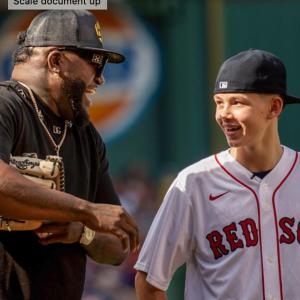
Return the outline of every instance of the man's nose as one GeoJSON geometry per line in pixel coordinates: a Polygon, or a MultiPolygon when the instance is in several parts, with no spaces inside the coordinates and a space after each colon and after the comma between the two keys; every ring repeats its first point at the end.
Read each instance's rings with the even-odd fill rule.
{"type": "Polygon", "coordinates": [[[103,75],[101,74],[100,76],[96,76],[94,81],[95,81],[96,84],[99,85],[99,86],[104,84],[105,83],[105,79],[103,75]]]}

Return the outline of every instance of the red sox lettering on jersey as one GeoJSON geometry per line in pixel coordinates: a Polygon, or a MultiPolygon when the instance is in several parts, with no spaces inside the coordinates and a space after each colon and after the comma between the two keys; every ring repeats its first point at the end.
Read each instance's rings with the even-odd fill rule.
{"type": "Polygon", "coordinates": [[[200,161],[180,172],[170,188],[154,221],[139,257],[136,268],[147,273],[147,280],[156,287],[166,290],[176,268],[186,261],[186,285],[185,300],[204,299],[241,299],[245,300],[288,299],[292,300],[299,299],[299,288],[300,268],[294,266],[300,265],[300,165],[297,152],[283,146],[284,152],[278,164],[262,179],[254,177],[252,173],[237,162],[230,154],[228,150],[200,161]],[[152,255],[157,252],[161,255],[152,255]]]}
{"type": "MultiPolygon", "coordinates": [[[[224,227],[222,231],[218,231],[216,230],[209,233],[206,237],[210,244],[210,247],[214,255],[215,259],[219,259],[224,255],[228,255],[229,253],[234,251],[240,248],[251,247],[257,246],[258,242],[258,228],[254,220],[250,218],[237,222],[234,222],[224,227]],[[241,228],[243,234],[244,240],[238,236],[237,226],[241,228]],[[230,247],[225,245],[225,239],[230,247]]],[[[300,247],[300,222],[295,226],[295,217],[284,217],[279,220],[279,227],[281,230],[281,232],[279,240],[280,244],[291,244],[297,241],[300,247]]]]}

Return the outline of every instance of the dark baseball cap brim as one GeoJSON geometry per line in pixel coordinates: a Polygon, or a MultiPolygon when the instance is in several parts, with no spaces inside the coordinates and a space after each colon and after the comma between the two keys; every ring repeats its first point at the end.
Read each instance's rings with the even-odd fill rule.
{"type": "Polygon", "coordinates": [[[300,104],[300,98],[298,98],[294,96],[288,95],[283,95],[285,103],[288,104],[300,104]]]}
{"type": "Polygon", "coordinates": [[[221,93],[247,93],[270,94],[279,94],[283,99],[285,104],[300,104],[300,98],[293,96],[287,95],[287,77],[285,65],[276,55],[266,51],[258,49],[250,49],[239,53],[227,59],[220,67],[217,77],[214,90],[214,94],[221,93]]]}
{"type": "Polygon", "coordinates": [[[80,50],[88,51],[102,54],[108,57],[108,62],[111,63],[121,63],[125,61],[125,56],[119,53],[108,50],[107,49],[90,47],[78,46],[70,44],[71,45],[65,44],[61,44],[56,42],[52,42],[46,41],[47,42],[42,42],[34,44],[25,44],[26,47],[32,47],[30,46],[38,47],[42,47],[53,46],[53,45],[57,46],[61,46],[73,48],[80,50]]]}
{"type": "Polygon", "coordinates": [[[283,94],[279,91],[269,91],[265,90],[247,89],[241,89],[235,88],[237,89],[230,89],[225,91],[220,89],[216,89],[214,90],[214,94],[219,94],[238,93],[248,93],[267,94],[277,94],[281,95],[283,99],[285,104],[300,104],[300,98],[298,98],[294,96],[283,94]]]}
{"type": "Polygon", "coordinates": [[[79,49],[94,52],[102,54],[108,57],[108,62],[111,63],[122,63],[124,60],[125,62],[125,56],[116,52],[108,51],[110,50],[96,48],[86,47],[76,47],[79,49]]]}
{"type": "Polygon", "coordinates": [[[111,63],[121,63],[126,59],[123,55],[113,51],[108,50],[103,47],[100,25],[95,16],[91,12],[83,10],[51,10],[49,11],[45,11],[37,15],[24,33],[19,35],[18,44],[27,47],[35,47],[58,46],[77,48],[77,49],[102,54],[108,58],[107,61],[111,63]]]}

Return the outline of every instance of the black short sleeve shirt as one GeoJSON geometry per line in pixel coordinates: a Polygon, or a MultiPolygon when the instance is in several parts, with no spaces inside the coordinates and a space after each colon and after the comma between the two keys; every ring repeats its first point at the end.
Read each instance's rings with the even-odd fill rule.
{"type": "MultiPolygon", "coordinates": [[[[37,238],[33,232],[0,232],[0,299],[81,299],[84,281],[86,256],[84,251],[78,243],[72,244],[55,244],[47,246],[40,245],[37,238]]],[[[119,204],[119,200],[112,183],[109,173],[105,146],[99,134],[91,123],[84,128],[73,125],[67,131],[65,139],[60,150],[60,155],[63,159],[65,171],[65,192],[69,193],[92,202],[119,204]]],[[[10,155],[19,155],[36,153],[38,157],[43,159],[48,155],[56,155],[54,148],[39,120],[26,89],[16,81],[0,82],[0,158],[8,163],[10,155]]],[[[44,122],[57,144],[61,140],[64,128],[64,120],[53,113],[36,95],[37,104],[44,117],[44,122]]]]}

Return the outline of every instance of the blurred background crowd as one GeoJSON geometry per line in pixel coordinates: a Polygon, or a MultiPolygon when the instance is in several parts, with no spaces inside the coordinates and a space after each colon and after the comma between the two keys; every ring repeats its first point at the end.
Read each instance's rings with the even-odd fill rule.
{"type": "MultiPolygon", "coordinates": [[[[289,94],[300,95],[299,71],[300,67],[300,0],[158,0],[108,0],[108,11],[94,11],[100,22],[105,46],[125,54],[127,61],[121,65],[108,65],[105,70],[106,84],[98,89],[91,112],[91,118],[106,142],[111,170],[122,203],[137,221],[143,240],[167,189],[179,170],[192,163],[219,150],[226,148],[225,140],[214,122],[214,105],[212,99],[212,92],[217,71],[222,61],[233,54],[251,48],[263,49],[274,53],[284,61],[287,67],[288,74],[289,94]]],[[[132,254],[121,267],[98,266],[89,260],[88,265],[84,300],[134,300],[134,273],[133,266],[136,260],[137,254],[132,254]]],[[[6,1],[1,1],[0,28],[1,37],[0,46],[0,79],[8,79],[11,67],[10,58],[15,44],[17,32],[24,30],[37,11],[8,11],[6,1]]],[[[282,143],[299,150],[300,144],[299,134],[300,128],[299,116],[300,108],[295,105],[286,108],[281,118],[280,128],[282,139],[282,143]]],[[[183,300],[184,266],[176,274],[168,291],[170,300],[183,300]]]]}
{"type": "MultiPolygon", "coordinates": [[[[116,187],[122,203],[127,210],[135,219],[139,225],[141,242],[143,241],[155,214],[160,205],[164,194],[173,179],[173,174],[166,174],[158,179],[151,177],[146,167],[139,165],[133,165],[125,172],[115,178],[116,187]]],[[[135,272],[133,268],[137,258],[138,253],[133,253],[120,267],[104,266],[100,266],[89,260],[88,267],[84,300],[115,300],[119,299],[126,300],[131,300],[135,299],[134,288],[134,280],[135,272]]]]}

